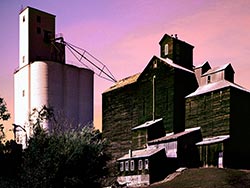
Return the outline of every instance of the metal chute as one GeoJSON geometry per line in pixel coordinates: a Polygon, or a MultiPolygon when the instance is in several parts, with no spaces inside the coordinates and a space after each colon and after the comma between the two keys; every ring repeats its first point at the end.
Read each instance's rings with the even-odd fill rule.
{"type": "Polygon", "coordinates": [[[84,66],[89,69],[92,69],[96,75],[102,78],[112,82],[117,82],[117,81],[111,72],[105,64],[104,64],[94,56],[91,54],[86,50],[70,43],[65,41],[64,41],[63,37],[58,37],[53,40],[53,42],[58,41],[62,44],[66,46],[67,48],[78,61],[84,66]],[[89,67],[83,60],[84,60],[92,66],[94,68],[89,67]]]}

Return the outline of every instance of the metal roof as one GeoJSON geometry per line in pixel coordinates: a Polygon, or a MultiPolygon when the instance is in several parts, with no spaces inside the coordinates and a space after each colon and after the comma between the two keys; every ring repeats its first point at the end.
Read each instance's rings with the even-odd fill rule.
{"type": "Polygon", "coordinates": [[[167,64],[175,68],[186,71],[187,72],[194,73],[194,72],[177,64],[174,63],[171,59],[167,58],[165,58],[167,59],[163,58],[157,56],[153,56],[156,57],[162,61],[166,64],[167,64]]]}
{"type": "Polygon", "coordinates": [[[153,140],[148,142],[149,144],[153,144],[161,142],[167,142],[165,141],[175,140],[180,137],[182,136],[201,129],[199,128],[201,127],[194,127],[196,128],[191,128],[185,129],[185,131],[178,133],[174,134],[172,133],[168,134],[165,136],[158,139],[153,140]]]}
{"type": "Polygon", "coordinates": [[[226,69],[227,67],[231,66],[232,70],[233,71],[234,71],[231,64],[230,63],[226,63],[228,64],[225,64],[221,66],[220,66],[210,69],[201,76],[203,76],[215,73],[226,69]]]}
{"type": "Polygon", "coordinates": [[[196,66],[193,68],[195,69],[203,67],[206,63],[207,64],[210,66],[208,61],[207,61],[203,62],[203,63],[196,66]]]}
{"type": "Polygon", "coordinates": [[[125,86],[136,82],[138,77],[140,76],[140,73],[137,73],[137,74],[130,76],[118,81],[117,83],[116,81],[116,84],[107,89],[104,93],[113,90],[124,87],[125,86]]]}
{"type": "Polygon", "coordinates": [[[222,80],[217,82],[212,82],[208,84],[198,87],[198,89],[194,92],[186,96],[186,98],[187,98],[200,95],[203,94],[217,90],[228,87],[232,87],[248,92],[250,92],[250,91],[246,89],[241,86],[234,83],[230,82],[226,80],[222,80]]]}
{"type": "Polygon", "coordinates": [[[159,119],[148,121],[141,125],[137,126],[131,129],[134,130],[135,130],[149,127],[149,126],[153,125],[158,122],[162,121],[162,118],[159,119]]]}
{"type": "Polygon", "coordinates": [[[203,141],[196,143],[197,146],[206,145],[213,144],[217,143],[222,142],[227,139],[231,137],[228,135],[222,135],[220,136],[205,138],[204,137],[203,141]]]}
{"type": "Polygon", "coordinates": [[[124,155],[124,156],[116,160],[119,160],[117,161],[129,159],[142,158],[149,157],[157,153],[162,150],[166,150],[163,148],[145,148],[147,149],[138,150],[134,150],[132,151],[131,149],[131,156],[129,156],[129,153],[124,155]]]}

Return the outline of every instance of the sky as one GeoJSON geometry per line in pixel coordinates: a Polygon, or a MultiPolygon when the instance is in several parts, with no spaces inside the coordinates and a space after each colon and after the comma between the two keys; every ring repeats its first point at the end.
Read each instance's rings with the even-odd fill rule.
{"type": "MultiPolygon", "coordinates": [[[[235,82],[250,90],[250,64],[249,60],[250,50],[250,1],[246,0],[229,1],[225,0],[170,0],[68,0],[0,0],[0,22],[1,26],[0,33],[0,97],[4,98],[12,117],[10,121],[5,124],[7,133],[14,120],[14,85],[13,76],[14,70],[18,68],[19,56],[19,37],[18,16],[21,9],[28,6],[56,15],[56,33],[61,33],[65,41],[85,49],[105,64],[113,74],[117,80],[142,72],[152,57],[160,54],[159,42],[164,34],[178,34],[178,38],[194,46],[194,65],[200,65],[207,60],[213,68],[227,63],[231,63],[235,71],[235,82]]],[[[95,76],[94,87],[94,126],[101,130],[102,93],[115,83],[113,83],[95,76]]],[[[77,60],[67,52],[66,63],[78,65],[77,60]]]]}

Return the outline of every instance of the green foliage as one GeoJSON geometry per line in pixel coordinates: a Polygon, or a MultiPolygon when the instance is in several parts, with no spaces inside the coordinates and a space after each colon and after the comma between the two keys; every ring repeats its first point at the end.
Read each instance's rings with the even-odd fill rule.
{"type": "MultiPolygon", "coordinates": [[[[0,97],[0,121],[6,121],[10,119],[10,113],[8,112],[6,103],[3,98],[0,97]]],[[[4,127],[3,124],[0,124],[0,133],[1,131],[0,140],[1,140],[5,137],[4,130],[3,132],[4,127]]]]}
{"type": "MultiPolygon", "coordinates": [[[[79,131],[70,129],[66,130],[55,127],[49,132],[41,128],[41,122],[48,117],[54,121],[53,116],[48,116],[47,109],[49,109],[49,114],[53,114],[51,110],[47,107],[42,110],[35,110],[36,118],[34,118],[34,128],[35,128],[33,137],[29,140],[28,147],[24,152],[21,177],[22,186],[25,187],[100,187],[101,178],[107,174],[106,164],[109,158],[105,152],[107,145],[106,141],[101,138],[101,133],[89,127],[85,127],[79,131]]],[[[54,126],[60,126],[57,122],[54,126]]]]}
{"type": "Polygon", "coordinates": [[[3,98],[0,98],[0,120],[7,121],[10,117],[10,113],[8,113],[7,107],[6,103],[3,98]]]}
{"type": "MultiPolygon", "coordinates": [[[[77,128],[73,129],[73,126],[66,121],[60,116],[56,119],[53,109],[44,106],[40,109],[34,109],[30,116],[30,122],[33,129],[33,134],[28,143],[28,147],[24,150],[14,141],[9,141],[4,144],[0,142],[0,164],[1,168],[0,177],[0,187],[36,188],[73,187],[100,187],[101,185],[102,178],[107,175],[107,171],[106,164],[109,160],[109,156],[105,152],[107,145],[107,141],[103,140],[100,132],[92,128],[92,126],[86,126],[80,129],[80,126],[76,126],[77,128]],[[44,123],[49,123],[50,125],[49,129],[43,129],[44,123]]],[[[10,117],[3,99],[0,98],[0,120],[6,120],[10,117]]]]}
{"type": "Polygon", "coordinates": [[[0,164],[1,168],[0,175],[0,187],[18,187],[18,185],[17,183],[19,179],[18,178],[18,174],[20,169],[22,158],[22,146],[18,144],[13,140],[11,140],[4,143],[6,144],[0,143],[0,164]]]}

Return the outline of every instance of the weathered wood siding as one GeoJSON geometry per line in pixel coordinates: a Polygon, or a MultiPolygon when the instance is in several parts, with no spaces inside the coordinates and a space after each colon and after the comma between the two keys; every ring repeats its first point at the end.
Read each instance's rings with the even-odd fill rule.
{"type": "Polygon", "coordinates": [[[152,113],[153,105],[153,88],[152,83],[154,74],[156,76],[155,81],[155,119],[163,118],[163,124],[166,132],[179,131],[184,130],[185,126],[185,102],[184,97],[195,90],[197,87],[197,82],[194,74],[178,69],[172,67],[159,60],[158,58],[153,58],[135,83],[103,93],[103,136],[109,140],[111,144],[110,150],[115,158],[119,157],[127,153],[130,148],[131,150],[132,132],[132,128],[152,119],[153,117],[152,113]],[[157,60],[157,68],[153,65],[157,60]]]}
{"type": "Polygon", "coordinates": [[[228,134],[230,133],[230,88],[223,89],[192,97],[186,99],[186,128],[197,127],[201,127],[202,135],[204,137],[209,137],[228,134]]]}
{"type": "Polygon", "coordinates": [[[127,153],[130,148],[131,150],[131,138],[132,140],[131,130],[134,125],[138,125],[138,108],[136,100],[134,91],[138,90],[137,89],[137,84],[131,84],[131,85],[105,93],[102,95],[103,105],[103,136],[109,140],[110,144],[109,150],[115,159],[127,153]]]}
{"type": "Polygon", "coordinates": [[[163,137],[166,135],[165,130],[163,125],[163,121],[159,121],[152,125],[151,126],[138,129],[132,131],[132,149],[139,149],[146,148],[147,143],[152,140],[163,137]]]}

